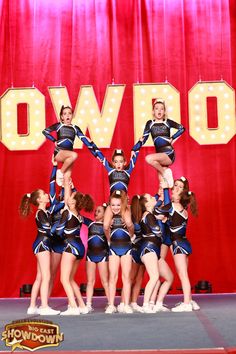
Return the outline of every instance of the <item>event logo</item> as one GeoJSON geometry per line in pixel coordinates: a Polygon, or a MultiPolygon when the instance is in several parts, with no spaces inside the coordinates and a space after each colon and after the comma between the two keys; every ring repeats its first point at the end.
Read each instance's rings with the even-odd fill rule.
{"type": "Polygon", "coordinates": [[[59,345],[64,339],[64,334],[60,332],[59,325],[55,324],[52,322],[44,320],[28,320],[26,319],[24,320],[13,321],[12,323],[5,326],[5,331],[2,332],[2,341],[5,341],[6,346],[10,346],[13,352],[16,348],[22,349],[26,349],[30,351],[34,351],[40,348],[60,346],[59,345]]]}

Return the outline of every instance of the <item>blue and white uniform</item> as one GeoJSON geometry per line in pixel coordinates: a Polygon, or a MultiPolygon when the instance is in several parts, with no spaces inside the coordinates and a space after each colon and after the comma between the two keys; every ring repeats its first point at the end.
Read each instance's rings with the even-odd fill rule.
{"type": "Polygon", "coordinates": [[[180,210],[180,211],[175,208],[175,203],[171,202],[160,208],[164,213],[168,213],[169,217],[168,218],[168,223],[170,232],[170,236],[172,244],[173,250],[173,254],[185,254],[187,255],[192,253],[192,248],[190,243],[186,235],[186,230],[187,226],[188,216],[185,209],[180,210]]]}
{"type": "MultiPolygon", "coordinates": [[[[168,188],[166,188],[163,190],[164,194],[164,201],[160,200],[158,194],[155,195],[155,197],[157,201],[154,211],[154,214],[156,217],[161,214],[167,217],[169,216],[169,213],[161,208],[162,204],[166,205],[170,203],[170,200],[168,188]]],[[[167,220],[164,224],[161,220],[157,219],[158,224],[161,230],[162,236],[162,243],[169,247],[172,244],[170,235],[169,220],[167,220]]]]}
{"type": "Polygon", "coordinates": [[[35,217],[37,228],[38,231],[37,236],[32,246],[34,254],[36,254],[40,252],[49,251],[51,252],[51,232],[50,215],[48,212],[41,209],[38,209],[36,213],[35,217]]]}
{"type": "Polygon", "coordinates": [[[161,230],[155,217],[153,213],[149,212],[148,212],[146,213],[145,213],[141,220],[140,224],[142,233],[142,239],[140,251],[140,257],[141,257],[150,252],[155,252],[159,260],[160,256],[160,249],[162,241],[162,237],[161,230]]]}
{"type": "Polygon", "coordinates": [[[141,141],[140,141],[134,146],[132,150],[135,151],[139,150],[144,145],[148,138],[150,133],[151,134],[156,151],[156,153],[166,153],[173,163],[175,159],[175,152],[173,147],[171,143],[174,139],[178,138],[186,129],[180,124],[170,119],[163,119],[162,121],[158,121],[154,120],[149,120],[146,124],[141,141]],[[177,129],[177,132],[171,136],[171,128],[177,129]]]}
{"type": "Polygon", "coordinates": [[[132,242],[132,251],[131,253],[133,262],[138,264],[142,264],[142,262],[140,256],[142,240],[142,232],[141,227],[139,223],[134,223],[134,233],[135,237],[133,241],[132,242]]]}
{"type": "MultiPolygon", "coordinates": [[[[64,207],[65,205],[64,200],[58,200],[56,196],[56,176],[57,166],[53,166],[53,167],[50,179],[50,191],[49,195],[50,199],[50,207],[49,209],[51,225],[51,246],[52,252],[59,253],[61,254],[63,252],[65,245],[64,241],[61,237],[56,234],[56,227],[58,226],[61,216],[61,211],[64,207]]],[[[61,192],[62,198],[64,193],[64,189],[63,187],[61,192]]]]}
{"type": "Polygon", "coordinates": [[[63,253],[64,252],[72,253],[77,259],[82,259],[84,256],[85,252],[85,248],[80,237],[80,232],[83,220],[81,216],[73,214],[70,210],[67,209],[63,211],[61,218],[58,225],[56,229],[56,231],[59,236],[64,238],[65,246],[63,253]]]}
{"type": "Polygon", "coordinates": [[[95,156],[95,152],[94,152],[97,148],[95,144],[92,141],[90,142],[87,137],[86,137],[78,126],[72,124],[68,125],[61,123],[58,122],[44,129],[42,133],[46,136],[46,138],[50,140],[55,143],[57,141],[57,145],[54,151],[54,156],[56,156],[59,151],[62,150],[73,150],[73,146],[74,142],[76,136],[87,146],[91,153],[95,156]],[[57,133],[57,139],[50,133],[54,131],[57,133]]]}
{"type": "Polygon", "coordinates": [[[106,237],[104,233],[103,227],[103,223],[99,221],[93,221],[87,217],[83,217],[83,222],[88,228],[88,245],[86,257],[86,260],[95,263],[104,262],[108,261],[108,251],[109,249],[106,237]]]}
{"type": "Polygon", "coordinates": [[[112,219],[111,230],[110,244],[109,251],[109,255],[114,255],[121,256],[129,254],[131,254],[132,249],[132,245],[129,233],[123,220],[121,216],[121,215],[114,214],[112,219]]]}
{"type": "Polygon", "coordinates": [[[130,160],[130,161],[129,165],[122,170],[117,170],[113,167],[111,165],[100,150],[98,148],[94,151],[96,155],[102,163],[106,170],[107,170],[108,174],[110,189],[110,194],[117,190],[121,191],[121,190],[127,193],[130,179],[130,176],[135,166],[139,152],[139,150],[135,151],[135,153],[130,160]]]}

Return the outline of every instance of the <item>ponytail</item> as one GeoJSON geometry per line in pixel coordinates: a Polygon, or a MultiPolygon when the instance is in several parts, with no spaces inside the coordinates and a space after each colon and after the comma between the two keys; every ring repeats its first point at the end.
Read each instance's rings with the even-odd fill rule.
{"type": "Polygon", "coordinates": [[[85,194],[85,195],[79,192],[76,192],[74,196],[74,198],[76,201],[76,209],[79,211],[83,209],[87,212],[89,212],[93,211],[94,207],[94,202],[92,198],[89,194],[85,194]]]}
{"type": "Polygon", "coordinates": [[[38,200],[39,194],[41,190],[39,188],[31,193],[24,194],[22,198],[20,203],[19,212],[22,217],[26,217],[32,212],[31,205],[32,204],[36,206],[38,206],[38,200]]]}
{"type": "Polygon", "coordinates": [[[145,196],[146,195],[140,195],[142,196],[136,195],[132,197],[131,204],[131,212],[134,222],[139,223],[141,220],[143,214],[146,210],[145,203],[146,205],[147,200],[145,196]]]}
{"type": "Polygon", "coordinates": [[[188,205],[190,205],[190,210],[193,215],[196,216],[198,215],[198,209],[197,204],[196,197],[194,193],[195,192],[189,191],[183,191],[180,201],[181,205],[183,205],[184,208],[187,208],[188,205]]]}

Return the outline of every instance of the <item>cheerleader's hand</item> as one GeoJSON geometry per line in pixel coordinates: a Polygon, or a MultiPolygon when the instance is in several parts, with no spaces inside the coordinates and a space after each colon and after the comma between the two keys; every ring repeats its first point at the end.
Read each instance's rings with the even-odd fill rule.
{"type": "Polygon", "coordinates": [[[52,157],[51,161],[53,165],[53,166],[57,166],[57,160],[56,162],[55,158],[53,154],[52,157]]]}

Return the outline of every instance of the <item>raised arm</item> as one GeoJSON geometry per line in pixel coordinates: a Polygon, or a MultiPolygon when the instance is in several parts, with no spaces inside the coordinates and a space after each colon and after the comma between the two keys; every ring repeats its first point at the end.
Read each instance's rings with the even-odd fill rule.
{"type": "Polygon", "coordinates": [[[149,120],[146,124],[144,130],[142,137],[141,137],[137,143],[133,146],[132,151],[136,151],[140,150],[140,148],[144,145],[148,138],[150,133],[151,129],[152,120],[149,120]]]}
{"type": "Polygon", "coordinates": [[[131,151],[131,156],[129,164],[127,168],[126,167],[126,171],[130,174],[134,168],[137,161],[137,160],[139,153],[140,150],[138,149],[139,150],[134,150],[135,145],[136,146],[138,146],[139,142],[141,143],[141,141],[138,141],[134,146],[131,151]]]}

